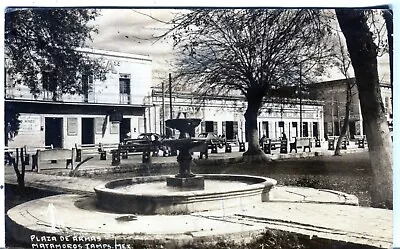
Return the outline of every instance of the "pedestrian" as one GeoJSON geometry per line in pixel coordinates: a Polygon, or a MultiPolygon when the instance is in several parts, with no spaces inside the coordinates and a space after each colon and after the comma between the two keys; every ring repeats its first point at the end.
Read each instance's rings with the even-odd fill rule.
{"type": "Polygon", "coordinates": [[[264,134],[260,139],[259,143],[261,147],[262,145],[263,147],[264,142],[265,144],[266,139],[266,135],[264,134]]]}
{"type": "Polygon", "coordinates": [[[286,134],[283,132],[282,133],[282,140],[287,140],[286,134]]]}

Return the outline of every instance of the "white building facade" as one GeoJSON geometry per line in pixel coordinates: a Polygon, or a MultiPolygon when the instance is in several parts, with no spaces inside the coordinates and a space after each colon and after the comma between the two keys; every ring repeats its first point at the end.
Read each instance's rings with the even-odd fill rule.
{"type": "MultiPolygon", "coordinates": [[[[152,121],[152,130],[158,133],[164,133],[163,121],[171,118],[176,118],[180,115],[185,115],[191,118],[198,118],[202,120],[200,125],[195,130],[196,134],[208,132],[223,136],[227,139],[238,139],[241,141],[247,141],[245,133],[245,123],[244,114],[247,108],[247,104],[243,96],[206,96],[201,99],[190,93],[172,93],[170,99],[169,94],[164,94],[164,98],[161,90],[154,89],[151,97],[152,107],[150,108],[149,117],[152,121]]],[[[266,102],[260,111],[258,118],[258,127],[259,137],[264,135],[269,138],[276,139],[281,138],[283,131],[288,138],[292,138],[301,136],[306,137],[320,137],[324,134],[323,103],[319,101],[302,100],[302,115],[300,115],[300,104],[299,100],[291,100],[290,103],[266,102]],[[300,121],[302,124],[302,135],[300,131],[300,121]]]]}
{"type": "Polygon", "coordinates": [[[147,105],[144,98],[149,95],[152,83],[152,60],[147,56],[90,49],[82,49],[82,53],[86,53],[95,58],[101,58],[109,70],[104,81],[97,80],[87,75],[87,91],[81,95],[63,95],[54,102],[52,93],[45,90],[35,99],[27,87],[23,85],[12,86],[12,82],[6,82],[5,104],[20,114],[19,119],[21,121],[18,133],[7,145],[11,147],[52,145],[57,148],[71,148],[79,144],[117,143],[128,135],[134,136],[146,131],[148,124],[145,116],[147,105]]]}

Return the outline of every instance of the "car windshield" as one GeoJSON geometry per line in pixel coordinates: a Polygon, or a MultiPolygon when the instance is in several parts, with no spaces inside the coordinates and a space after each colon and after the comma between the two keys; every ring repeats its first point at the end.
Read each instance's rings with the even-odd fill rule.
{"type": "Polygon", "coordinates": [[[149,140],[153,141],[157,139],[155,138],[158,138],[158,135],[154,134],[140,134],[138,137],[138,139],[142,139],[149,140]]]}
{"type": "Polygon", "coordinates": [[[138,139],[147,139],[148,136],[144,134],[140,134],[138,137],[138,139]]]}

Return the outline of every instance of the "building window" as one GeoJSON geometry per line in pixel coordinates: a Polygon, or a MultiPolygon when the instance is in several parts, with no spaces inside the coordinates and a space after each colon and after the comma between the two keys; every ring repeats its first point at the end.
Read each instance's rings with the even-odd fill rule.
{"type": "Polygon", "coordinates": [[[119,82],[120,90],[120,103],[123,104],[129,104],[131,103],[130,99],[130,95],[131,89],[130,90],[131,79],[130,74],[120,74],[119,82]]]}
{"type": "Polygon", "coordinates": [[[57,76],[55,72],[51,71],[43,71],[42,74],[42,86],[44,91],[43,92],[43,96],[45,100],[50,100],[57,101],[61,100],[61,96],[58,95],[57,90],[57,76]]]}
{"type": "Polygon", "coordinates": [[[84,97],[84,102],[88,102],[89,92],[90,94],[93,90],[93,75],[91,74],[83,74],[82,77],[82,89],[84,97]]]}
{"type": "Polygon", "coordinates": [[[214,132],[214,122],[212,121],[205,121],[205,132],[212,132],[210,133],[214,132]]]}
{"type": "Polygon", "coordinates": [[[45,71],[43,72],[42,73],[42,81],[43,89],[47,91],[54,92],[56,89],[56,74],[53,72],[45,71]]]}

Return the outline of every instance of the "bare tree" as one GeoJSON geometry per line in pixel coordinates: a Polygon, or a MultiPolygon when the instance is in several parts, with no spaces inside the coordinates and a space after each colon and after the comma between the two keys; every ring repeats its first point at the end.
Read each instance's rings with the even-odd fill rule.
{"type": "Polygon", "coordinates": [[[338,50],[334,57],[335,59],[335,64],[338,68],[341,73],[345,78],[346,90],[346,94],[345,113],[343,123],[340,129],[340,133],[336,145],[334,155],[340,155],[341,146],[343,142],[343,140],[347,133],[349,124],[350,114],[350,108],[352,104],[352,99],[354,95],[353,89],[356,84],[354,80],[352,80],[349,74],[349,70],[351,65],[350,57],[347,50],[344,45],[340,36],[339,31],[337,37],[338,47],[337,45],[338,50]]]}
{"type": "Polygon", "coordinates": [[[311,72],[321,70],[320,63],[327,49],[324,40],[329,32],[328,25],[323,25],[322,12],[318,10],[272,9],[201,9],[178,17],[174,20],[175,26],[173,34],[174,44],[180,54],[176,62],[177,76],[185,86],[200,94],[204,93],[221,95],[240,94],[245,96],[247,103],[245,114],[245,130],[249,144],[248,149],[243,155],[250,160],[262,160],[266,158],[259,146],[257,127],[257,117],[264,102],[271,97],[273,91],[284,86],[297,86],[300,76],[304,83],[311,79],[311,72]]]}
{"type": "Polygon", "coordinates": [[[348,49],[354,70],[358,89],[362,114],[365,126],[365,131],[367,138],[371,163],[372,167],[373,179],[371,188],[372,202],[372,206],[379,207],[393,208],[393,180],[392,157],[392,143],[382,101],[377,66],[377,54],[378,50],[367,23],[367,16],[364,10],[354,9],[336,9],[336,14],[342,31],[346,39],[347,49],[348,49]]]}

